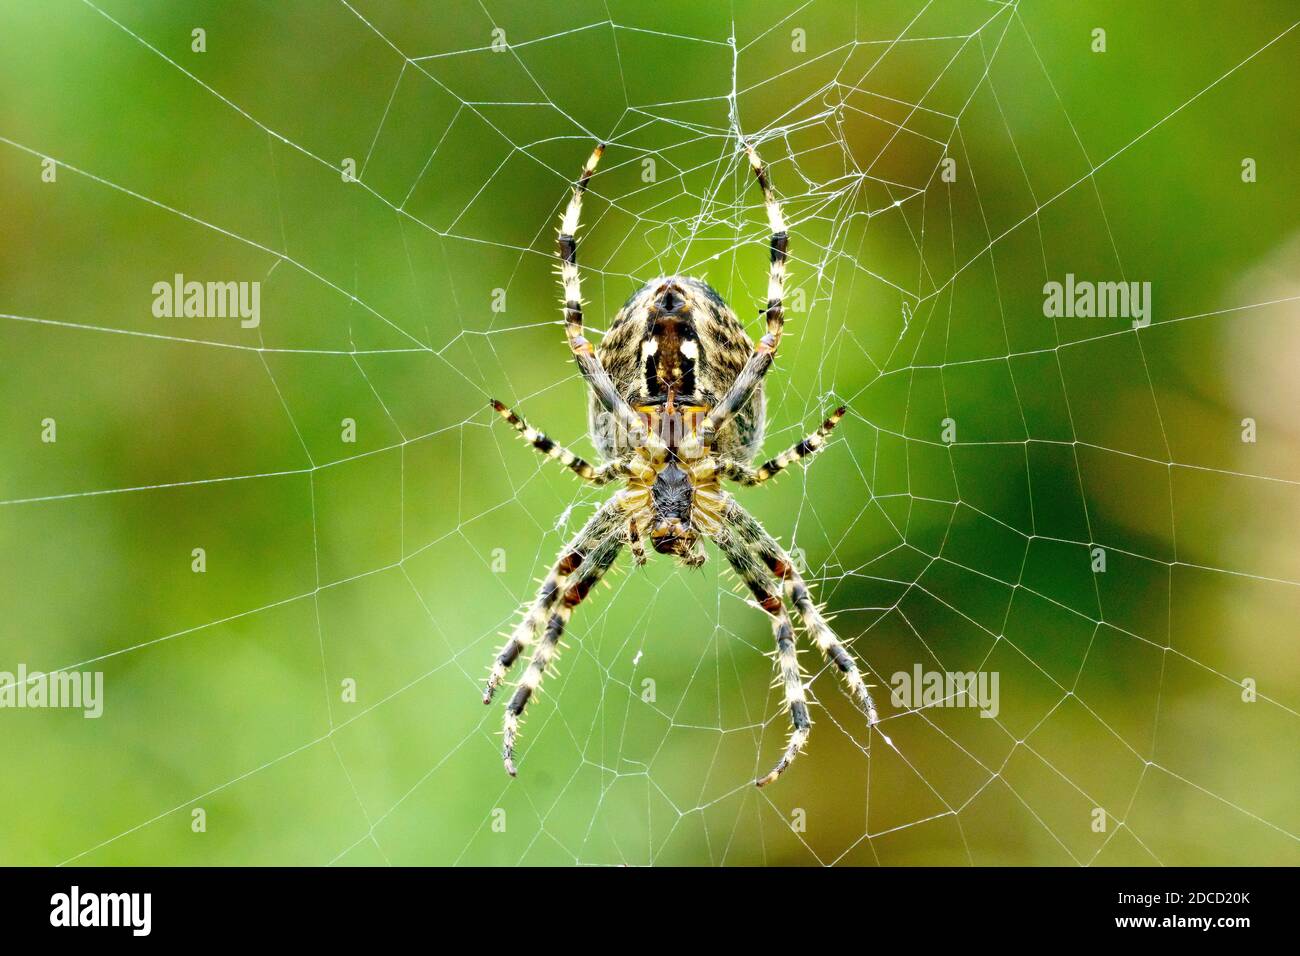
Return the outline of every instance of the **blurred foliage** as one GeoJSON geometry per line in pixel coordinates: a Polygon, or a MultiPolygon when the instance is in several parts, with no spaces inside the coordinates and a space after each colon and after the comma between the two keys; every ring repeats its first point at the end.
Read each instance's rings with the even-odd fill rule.
{"type": "Polygon", "coordinates": [[[54,711],[1,711],[0,863],[239,863],[1297,863],[1298,518],[1296,40],[1293,5],[989,2],[633,2],[53,2],[0,8],[0,549],[0,667],[103,669],[105,717],[54,711]],[[547,562],[603,496],[536,458],[485,407],[498,396],[560,439],[585,449],[585,395],[561,340],[551,255],[556,215],[594,138],[612,142],[585,211],[581,255],[590,323],[597,331],[639,281],[678,269],[707,277],[756,329],[765,271],[764,218],[729,126],[732,109],[745,135],[757,135],[792,222],[792,282],[804,295],[769,383],[769,450],[792,443],[837,400],[853,409],[828,451],[773,487],[738,494],[781,540],[800,547],[839,628],[871,668],[896,753],[885,747],[807,650],[817,705],[810,749],[776,787],[753,789],[786,737],[764,618],[735,593],[717,555],[698,573],[655,561],[599,590],[576,615],[559,665],[523,725],[521,777],[508,781],[498,760],[500,709],[477,703],[486,663],[547,562]],[[1045,319],[1041,286],[1065,276],[1152,282],[1155,323],[1135,334],[1123,319],[1045,319]],[[906,714],[887,702],[889,674],[925,668],[1000,672],[999,720],[954,708],[906,714]],[[186,278],[262,281],[261,324],[152,315],[152,283],[186,278]],[[1242,703],[1244,677],[1257,679],[1262,700],[1242,703]],[[936,176],[945,154],[957,160],[955,183],[936,176]],[[1107,549],[1106,573],[1089,570],[1093,546],[1107,549]],[[956,445],[938,440],[943,418],[957,422],[956,445]],[[1244,417],[1258,422],[1258,443],[1240,441],[1244,417]],[[57,443],[39,441],[44,418],[57,420],[57,443]],[[1111,816],[1107,833],[1092,832],[1094,806],[1111,816]],[[1242,183],[1242,158],[1257,161],[1258,182],[1242,183]]]}

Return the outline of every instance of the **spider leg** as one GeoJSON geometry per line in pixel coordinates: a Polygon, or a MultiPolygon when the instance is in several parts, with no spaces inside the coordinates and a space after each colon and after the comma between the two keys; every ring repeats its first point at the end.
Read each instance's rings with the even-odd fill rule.
{"type": "Polygon", "coordinates": [[[605,148],[603,143],[597,145],[584,166],[562,218],[557,243],[557,255],[560,261],[559,274],[563,292],[566,335],[570,349],[583,376],[604,407],[615,415],[633,443],[658,447],[663,444],[656,435],[647,431],[640,417],[618,391],[591,344],[584,335],[580,275],[578,270],[576,233],[579,226],[583,196],[605,148]]]}
{"type": "Polygon", "coordinates": [[[741,408],[761,381],[772,364],[782,336],[784,320],[783,303],[788,244],[788,234],[780,203],[775,197],[762,160],[749,144],[744,145],[751,167],[762,190],[769,223],[772,232],[770,242],[770,262],[767,305],[765,311],[767,330],[730,388],[710,411],[700,428],[700,440],[711,444],[720,427],[741,408]]]}
{"type": "Polygon", "coordinates": [[[636,518],[634,517],[628,520],[628,541],[635,563],[639,566],[645,566],[647,559],[644,543],[637,526],[636,518]]]}
{"type": "Polygon", "coordinates": [[[711,536],[761,607],[770,616],[776,645],[776,655],[786,706],[790,714],[793,729],[782,757],[769,773],[754,782],[761,787],[776,780],[790,765],[807,741],[811,723],[804,690],[803,678],[799,665],[792,624],[774,582],[753,550],[728,527],[722,526],[711,536]]]}
{"type": "Polygon", "coordinates": [[[840,407],[819,426],[817,430],[792,447],[766,462],[755,470],[740,462],[724,461],[719,468],[719,472],[723,477],[747,486],[758,485],[777,475],[792,464],[815,453],[824,446],[827,436],[843,417],[846,411],[845,407],[840,407]]]}
{"type": "Polygon", "coordinates": [[[562,588],[566,581],[580,566],[594,548],[620,526],[622,519],[622,502],[618,495],[603,505],[560,553],[550,572],[541,585],[534,600],[494,660],[484,691],[483,700],[485,704],[490,703],[497,689],[525,646],[532,643],[537,632],[549,617],[562,595],[562,588]]]}
{"type": "Polygon", "coordinates": [[[611,461],[595,467],[565,447],[556,443],[542,432],[534,428],[501,402],[493,400],[490,404],[520,435],[528,443],[540,453],[559,462],[583,479],[597,485],[605,484],[617,478],[625,477],[628,473],[626,460],[611,461]]]}
{"type": "MultiPolygon", "coordinates": [[[[752,515],[733,499],[728,501],[723,516],[724,525],[735,528],[740,537],[756,552],[768,569],[784,583],[785,592],[823,656],[839,670],[852,697],[865,710],[870,727],[879,724],[878,712],[856,661],[850,651],[844,646],[812,600],[809,587],[797,570],[791,558],[752,515]]],[[[892,741],[882,733],[884,741],[893,747],[892,741]]]]}
{"type": "Polygon", "coordinates": [[[624,544],[624,530],[620,527],[605,536],[586,556],[566,582],[551,611],[544,635],[533,654],[528,666],[505,710],[503,757],[506,770],[512,776],[518,774],[513,759],[520,718],[529,700],[540,684],[546,670],[553,658],[569,618],[574,608],[583,601],[616,559],[624,544]]]}
{"type": "Polygon", "coordinates": [[[684,566],[692,568],[698,568],[704,565],[709,558],[698,537],[688,552],[682,556],[681,561],[684,566]]]}

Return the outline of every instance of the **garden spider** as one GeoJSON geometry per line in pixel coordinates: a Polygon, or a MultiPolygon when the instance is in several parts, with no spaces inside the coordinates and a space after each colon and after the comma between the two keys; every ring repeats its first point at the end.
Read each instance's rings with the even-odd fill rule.
{"type": "Polygon", "coordinates": [[[602,505],[564,549],[493,663],[483,697],[487,704],[524,648],[543,633],[504,714],[504,764],[512,777],[519,719],[553,659],[569,617],[628,545],[638,565],[646,562],[645,539],[658,553],[674,555],[686,566],[699,566],[705,559],[700,536],[710,537],[771,619],[781,680],[793,730],[782,758],[756,785],[776,780],[806,743],[811,722],[791,624],[780,589],[821,651],[841,672],[849,690],[874,727],[878,714],[855,660],[829,626],[790,557],[767,531],[720,486],[723,479],[750,486],[761,484],[821,447],[846,410],[839,407],[812,435],[755,469],[749,464],[759,452],[764,426],[763,378],[773,361],[781,338],[788,237],[782,212],[758,154],[745,143],[747,158],[761,188],[771,229],[766,332],[755,347],[732,311],[706,282],[682,276],[659,277],[639,288],[617,313],[598,350],[584,337],[576,238],[583,196],[605,147],[601,144],[587,161],[562,217],[557,244],[567,343],[590,389],[589,414],[592,438],[605,462],[595,467],[533,428],[498,401],[491,405],[530,445],[594,484],[622,481],[626,485],[602,505]]]}

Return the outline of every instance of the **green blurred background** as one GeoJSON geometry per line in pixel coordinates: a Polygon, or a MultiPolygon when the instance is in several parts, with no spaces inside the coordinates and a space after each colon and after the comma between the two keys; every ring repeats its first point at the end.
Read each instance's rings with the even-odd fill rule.
{"type": "Polygon", "coordinates": [[[0,2],[0,670],[77,667],[105,672],[105,714],[0,710],[0,863],[685,864],[1299,863],[1300,426],[1300,292],[1294,3],[778,2],[161,2],[0,2]],[[523,725],[521,777],[510,782],[498,758],[501,710],[478,702],[487,663],[548,561],[604,496],[536,458],[485,407],[496,396],[587,453],[584,392],[561,339],[550,249],[568,185],[596,138],[612,142],[586,208],[581,254],[590,322],[597,331],[639,281],[678,270],[708,278],[757,332],[765,269],[763,213],[738,149],[732,120],[760,144],[793,225],[791,283],[802,292],[769,387],[769,450],[792,443],[837,400],[852,408],[829,450],[773,487],[737,493],[805,565],[878,685],[911,668],[998,671],[1002,710],[996,721],[959,708],[903,712],[876,690],[896,752],[882,745],[809,650],[815,725],[808,751],[775,787],[753,789],[786,739],[764,617],[735,593],[718,557],[694,573],[660,560],[617,575],[576,613],[565,650],[523,725]],[[1042,285],[1065,277],[1152,282],[1154,323],[1043,317],[1042,285]],[[261,322],[152,316],[152,284],[173,277],[262,283],[261,322]],[[1106,548],[1106,573],[1090,571],[1092,546],[1106,548]],[[940,442],[942,419],[956,421],[957,443],[940,442]],[[938,178],[943,157],[956,159],[955,183],[938,178]]]}

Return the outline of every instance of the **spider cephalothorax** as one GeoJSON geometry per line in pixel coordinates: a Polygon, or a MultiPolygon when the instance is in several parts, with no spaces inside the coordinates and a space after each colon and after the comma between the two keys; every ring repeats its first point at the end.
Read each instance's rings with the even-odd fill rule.
{"type": "Polygon", "coordinates": [[[819,449],[846,411],[840,407],[802,442],[756,468],[749,465],[760,449],[764,423],[763,379],[776,354],[783,327],[783,298],[788,237],[782,213],[758,155],[746,144],[745,152],[762,190],[771,232],[766,332],[756,346],[721,297],[703,281],[683,276],[657,277],[641,287],[623,304],[597,350],[584,336],[575,236],[585,191],[605,147],[601,145],[590,156],[562,217],[558,244],[567,340],[590,391],[590,433],[604,463],[595,467],[537,431],[499,402],[491,405],[534,447],[594,484],[620,481],[625,485],[600,508],[564,550],[494,662],[483,697],[487,704],[524,648],[541,638],[506,710],[504,760],[511,775],[519,718],[550,663],[574,607],[581,603],[627,545],[638,564],[646,562],[645,544],[692,567],[705,562],[702,538],[712,539],[772,621],[781,680],[794,730],[781,760],[758,784],[775,781],[807,741],[810,719],[786,601],[793,606],[819,650],[842,672],[848,687],[874,726],[878,715],[856,662],[825,621],[788,553],[721,487],[724,480],[756,486],[819,449]]]}

